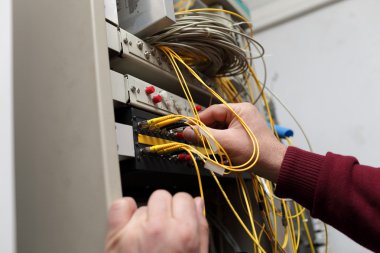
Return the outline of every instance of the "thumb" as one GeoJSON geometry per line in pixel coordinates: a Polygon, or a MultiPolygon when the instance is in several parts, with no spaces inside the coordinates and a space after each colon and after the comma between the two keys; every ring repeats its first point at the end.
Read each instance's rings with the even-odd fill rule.
{"type": "Polygon", "coordinates": [[[127,224],[136,210],[137,209],[137,205],[134,199],[129,197],[127,197],[115,201],[112,205],[109,211],[108,218],[108,237],[109,237],[115,234],[123,227],[127,224]]]}
{"type": "Polygon", "coordinates": [[[186,127],[183,132],[184,139],[188,141],[195,142],[199,140],[199,138],[196,133],[195,133],[193,129],[196,126],[191,126],[193,127],[186,127]]]}

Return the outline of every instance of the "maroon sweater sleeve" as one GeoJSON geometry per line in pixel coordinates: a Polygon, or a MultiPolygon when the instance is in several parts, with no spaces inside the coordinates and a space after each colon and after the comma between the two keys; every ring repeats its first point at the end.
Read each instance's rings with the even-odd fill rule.
{"type": "Polygon", "coordinates": [[[376,168],[362,165],[353,157],[334,154],[329,152],[324,156],[312,153],[293,147],[289,147],[286,153],[280,172],[275,193],[280,197],[292,198],[300,204],[309,209],[313,217],[318,218],[334,227],[364,246],[376,252],[380,252],[380,168],[376,168]]]}

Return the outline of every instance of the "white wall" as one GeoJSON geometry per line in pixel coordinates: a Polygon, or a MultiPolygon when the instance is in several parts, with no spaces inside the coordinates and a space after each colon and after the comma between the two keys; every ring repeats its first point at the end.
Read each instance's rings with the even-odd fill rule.
{"type": "Polygon", "coordinates": [[[0,208],[0,252],[5,253],[11,253],[15,252],[15,240],[14,206],[13,157],[13,138],[12,93],[12,65],[11,58],[12,54],[11,33],[11,0],[1,0],[0,3],[0,84],[0,208]]]}
{"type": "MultiPolygon", "coordinates": [[[[356,156],[362,163],[380,167],[380,158],[378,154],[380,150],[380,59],[380,19],[379,15],[380,1],[376,0],[347,0],[268,30],[257,35],[257,39],[266,47],[270,86],[286,103],[298,118],[302,122],[316,152],[323,154],[328,151],[356,156]]],[[[330,228],[330,252],[358,253],[367,251],[334,230],[330,228]]],[[[295,143],[302,147],[307,147],[300,132],[287,114],[282,110],[278,109],[279,119],[283,124],[295,128],[295,143]]]]}

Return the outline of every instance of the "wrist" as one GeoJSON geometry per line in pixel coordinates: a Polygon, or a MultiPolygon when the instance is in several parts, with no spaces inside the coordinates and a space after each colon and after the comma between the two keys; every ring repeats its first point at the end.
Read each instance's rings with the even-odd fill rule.
{"type": "Polygon", "coordinates": [[[277,145],[273,154],[273,162],[271,165],[270,172],[271,170],[271,178],[267,178],[271,181],[275,183],[277,182],[280,172],[281,167],[287,151],[288,146],[285,145],[281,143],[277,143],[280,145],[277,145]]]}
{"type": "Polygon", "coordinates": [[[269,145],[270,148],[266,148],[261,149],[263,150],[260,154],[259,164],[258,165],[259,169],[256,170],[255,173],[260,176],[265,178],[275,183],[276,183],[279,176],[280,171],[281,167],[283,161],[287,150],[287,146],[281,143],[276,141],[276,143],[274,144],[269,145]]]}

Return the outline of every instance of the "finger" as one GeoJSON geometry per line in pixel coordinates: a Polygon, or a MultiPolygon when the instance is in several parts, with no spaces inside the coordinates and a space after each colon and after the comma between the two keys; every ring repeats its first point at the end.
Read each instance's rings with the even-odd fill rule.
{"type": "Polygon", "coordinates": [[[197,142],[201,140],[200,139],[198,128],[197,126],[192,126],[190,127],[186,127],[183,132],[183,136],[185,140],[193,142],[197,142]]]}
{"type": "MultiPolygon", "coordinates": [[[[219,124],[228,125],[231,121],[232,120],[234,115],[233,114],[229,108],[223,104],[216,104],[218,105],[213,105],[209,107],[199,114],[200,119],[205,125],[210,126],[217,124],[219,124]]],[[[233,107],[233,104],[229,106],[233,107]]]]}
{"type": "Polygon", "coordinates": [[[175,194],[172,200],[172,207],[173,217],[177,219],[182,221],[186,221],[197,220],[196,208],[194,200],[189,194],[182,192],[175,194]]]}
{"type": "Polygon", "coordinates": [[[168,192],[164,190],[158,190],[154,192],[153,192],[148,201],[148,220],[163,219],[165,218],[172,217],[172,195],[168,192]]]}
{"type": "Polygon", "coordinates": [[[147,206],[142,206],[138,208],[132,216],[129,223],[128,222],[128,226],[135,227],[137,226],[138,228],[142,224],[147,221],[148,213],[147,215],[148,210],[147,206]]]}
{"type": "MultiPolygon", "coordinates": [[[[214,129],[212,128],[207,128],[210,135],[214,137],[224,148],[227,137],[227,140],[230,135],[229,134],[229,129],[225,130],[214,129]]],[[[183,132],[184,139],[188,141],[195,142],[199,142],[200,140],[199,133],[199,129],[197,134],[191,127],[187,127],[183,132]]],[[[213,141],[208,135],[207,135],[204,136],[211,142],[212,145],[213,141]]]]}
{"type": "Polygon", "coordinates": [[[201,253],[205,253],[208,252],[209,234],[208,224],[206,219],[203,213],[204,208],[204,204],[203,200],[199,197],[197,197],[194,199],[196,207],[196,211],[198,219],[200,226],[199,225],[200,232],[199,230],[200,238],[200,251],[201,253]]]}
{"type": "Polygon", "coordinates": [[[127,197],[114,201],[109,211],[108,218],[108,234],[110,235],[115,233],[118,231],[129,222],[137,207],[136,203],[134,199],[129,197],[127,197]]]}
{"type": "Polygon", "coordinates": [[[191,128],[193,127],[186,127],[183,132],[184,139],[190,141],[196,141],[197,139],[197,137],[193,129],[191,128]]]}

